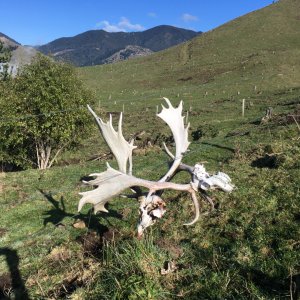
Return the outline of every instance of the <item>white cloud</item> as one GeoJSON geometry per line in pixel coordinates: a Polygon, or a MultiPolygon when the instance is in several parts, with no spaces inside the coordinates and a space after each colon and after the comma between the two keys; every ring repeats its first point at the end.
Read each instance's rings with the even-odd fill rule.
{"type": "Polygon", "coordinates": [[[128,18],[122,17],[118,23],[116,24],[111,24],[109,21],[105,20],[100,22],[96,24],[96,28],[99,28],[104,30],[108,32],[118,32],[137,31],[141,31],[145,29],[142,25],[138,24],[132,24],[128,18]]]}
{"type": "Polygon", "coordinates": [[[148,15],[149,17],[156,18],[157,16],[157,14],[153,12],[149,12],[148,15]]]}
{"type": "Polygon", "coordinates": [[[193,22],[198,21],[198,17],[196,16],[190,15],[192,14],[184,13],[181,18],[184,22],[193,22]]]}

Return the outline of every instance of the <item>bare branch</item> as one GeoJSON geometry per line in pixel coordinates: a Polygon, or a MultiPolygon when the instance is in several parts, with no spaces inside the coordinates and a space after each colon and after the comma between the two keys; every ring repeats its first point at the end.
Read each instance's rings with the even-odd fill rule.
{"type": "Polygon", "coordinates": [[[50,168],[56,159],[57,157],[64,148],[67,147],[67,146],[69,143],[70,142],[66,143],[59,148],[50,162],[48,166],[48,168],[50,168]]]}

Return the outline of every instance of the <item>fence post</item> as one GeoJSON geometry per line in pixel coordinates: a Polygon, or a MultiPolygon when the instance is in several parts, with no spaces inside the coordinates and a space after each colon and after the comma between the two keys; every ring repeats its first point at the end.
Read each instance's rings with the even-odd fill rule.
{"type": "Polygon", "coordinates": [[[242,99],[242,117],[244,117],[245,109],[245,99],[242,99]]]}

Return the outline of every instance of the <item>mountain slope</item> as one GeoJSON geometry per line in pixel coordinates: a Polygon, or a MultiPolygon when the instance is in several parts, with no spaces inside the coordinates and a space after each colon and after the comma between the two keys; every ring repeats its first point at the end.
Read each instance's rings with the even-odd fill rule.
{"type": "Polygon", "coordinates": [[[36,54],[37,52],[34,48],[27,46],[22,46],[22,45],[6,35],[2,33],[0,33],[0,40],[4,45],[6,48],[10,49],[11,52],[9,61],[4,63],[0,63],[0,73],[3,69],[6,64],[5,68],[8,67],[8,73],[12,74],[13,76],[17,74],[18,70],[22,65],[30,63],[32,59],[36,54]]]}
{"type": "Polygon", "coordinates": [[[129,45],[123,49],[115,53],[111,56],[102,61],[104,62],[102,63],[114,63],[132,58],[136,57],[140,57],[149,55],[153,53],[154,52],[149,49],[137,46],[129,45]]]}
{"type": "Polygon", "coordinates": [[[6,46],[13,47],[19,46],[20,44],[8,36],[0,32],[0,41],[4,43],[6,46]]]}
{"type": "Polygon", "coordinates": [[[93,30],[82,33],[73,37],[58,39],[37,48],[40,51],[45,54],[51,54],[57,59],[71,62],[78,66],[82,66],[102,64],[105,59],[130,45],[138,46],[149,49],[152,51],[159,51],[186,41],[196,36],[198,33],[190,30],[182,29],[170,26],[157,26],[157,27],[141,32],[134,32],[128,33],[122,32],[110,33],[103,30],[93,30]]]}

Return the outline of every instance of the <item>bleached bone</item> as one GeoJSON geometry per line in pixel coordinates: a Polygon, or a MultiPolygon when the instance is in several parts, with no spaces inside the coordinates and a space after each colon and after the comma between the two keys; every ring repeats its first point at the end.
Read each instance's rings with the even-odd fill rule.
{"type": "Polygon", "coordinates": [[[203,165],[197,164],[193,167],[182,163],[183,155],[189,147],[188,134],[189,123],[185,128],[182,113],[182,100],[177,108],[174,108],[168,99],[164,98],[168,105],[168,108],[163,107],[162,112],[156,115],[165,121],[170,128],[174,137],[176,150],[174,156],[164,143],[165,150],[172,159],[172,164],[168,172],[158,181],[150,181],[132,176],[132,162],[133,140],[129,144],[124,138],[122,132],[122,114],[120,115],[118,132],[115,131],[112,125],[112,119],[111,114],[109,122],[104,123],[88,105],[88,108],[95,118],[97,122],[103,137],[107,143],[118,162],[119,171],[112,168],[107,164],[107,170],[101,173],[90,174],[96,178],[85,183],[91,186],[97,186],[94,190],[80,193],[82,197],[79,202],[78,208],[79,212],[85,204],[89,203],[93,205],[95,212],[100,211],[107,212],[105,205],[109,200],[120,194],[125,190],[129,188],[137,192],[132,198],[140,198],[140,218],[138,226],[138,236],[140,237],[145,229],[156,222],[156,220],[164,215],[166,204],[158,195],[167,189],[171,189],[190,193],[195,209],[195,217],[191,222],[183,225],[192,225],[199,219],[200,213],[199,203],[197,199],[196,192],[200,192],[203,198],[207,200],[213,207],[213,200],[206,194],[206,190],[218,188],[229,193],[233,188],[229,176],[224,173],[220,172],[212,176],[207,173],[203,165]],[[169,182],[178,171],[187,171],[191,176],[191,182],[188,184],[177,184],[169,182]],[[146,198],[141,191],[140,187],[148,188],[149,192],[146,198]],[[129,169],[127,172],[127,161],[129,161],[129,169]]]}
{"type": "Polygon", "coordinates": [[[160,179],[160,182],[168,181],[168,180],[173,174],[176,170],[182,161],[183,155],[187,150],[190,144],[188,140],[188,129],[190,124],[188,124],[186,128],[184,125],[184,118],[182,115],[182,107],[183,103],[181,101],[178,107],[174,108],[168,98],[164,98],[168,105],[168,109],[162,105],[163,109],[162,109],[161,113],[157,114],[158,118],[159,117],[167,123],[171,130],[175,141],[176,151],[173,163],[171,167],[168,171],[164,176],[164,177],[160,179]]]}
{"type": "Polygon", "coordinates": [[[231,179],[230,178],[227,174],[222,172],[218,172],[218,173],[213,175],[209,175],[206,171],[204,165],[200,164],[196,164],[194,168],[193,174],[194,176],[193,181],[193,185],[197,186],[200,189],[206,191],[212,189],[220,189],[225,192],[230,192],[234,189],[234,185],[231,183],[231,179]]]}
{"type": "Polygon", "coordinates": [[[108,122],[104,123],[101,118],[97,116],[97,115],[92,109],[89,105],[87,107],[94,117],[99,127],[103,137],[106,142],[111,150],[117,161],[120,171],[124,173],[132,174],[132,151],[137,147],[133,145],[134,140],[127,142],[124,137],[122,131],[122,112],[120,115],[118,126],[118,131],[116,132],[113,127],[112,122],[112,116],[110,113],[110,118],[108,122]],[[129,170],[127,170],[127,161],[129,161],[129,170]]]}
{"type": "Polygon", "coordinates": [[[138,226],[138,237],[142,236],[144,230],[148,227],[154,224],[157,220],[158,219],[162,218],[165,213],[166,209],[165,211],[166,204],[159,196],[155,195],[153,195],[150,200],[146,197],[144,196],[140,197],[140,218],[138,226]]]}
{"type": "MultiPolygon", "coordinates": [[[[185,191],[190,193],[195,209],[195,218],[189,223],[183,225],[191,225],[195,223],[199,218],[200,213],[199,208],[199,204],[197,199],[196,194],[191,184],[178,184],[170,182],[155,182],[138,178],[131,175],[125,174],[112,168],[107,163],[107,168],[106,172],[90,174],[90,176],[96,177],[95,179],[84,183],[93,186],[98,186],[94,190],[83,192],[79,194],[83,197],[79,200],[78,211],[80,211],[85,204],[89,203],[93,205],[96,211],[102,211],[107,212],[104,206],[109,200],[115,196],[119,195],[124,190],[133,186],[141,186],[147,188],[153,194],[157,191],[166,189],[170,189],[180,191],[185,191]]],[[[146,203],[147,206],[151,203],[146,203]]]]}
{"type": "MultiPolygon", "coordinates": [[[[197,164],[193,167],[182,163],[181,162],[176,171],[187,171],[192,177],[192,184],[195,190],[199,189],[198,190],[201,194],[202,198],[204,198],[214,209],[214,204],[212,200],[206,193],[207,190],[219,189],[225,192],[231,192],[235,186],[231,183],[231,179],[227,174],[222,172],[218,172],[217,174],[211,175],[207,172],[203,164],[197,164]]],[[[168,148],[165,143],[163,143],[166,153],[174,160],[174,156],[168,148]]]]}

